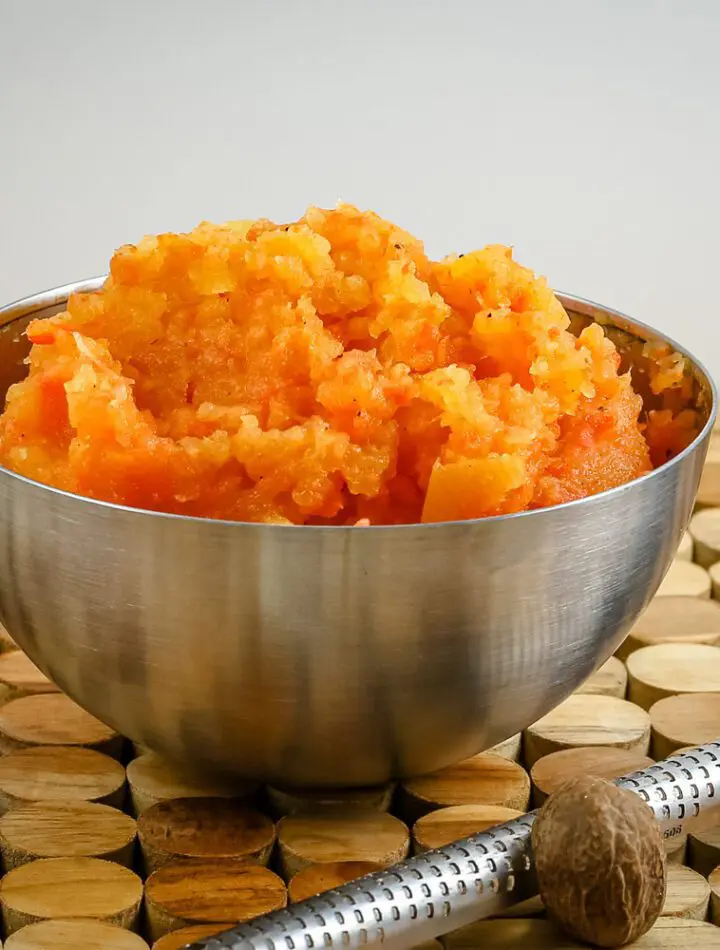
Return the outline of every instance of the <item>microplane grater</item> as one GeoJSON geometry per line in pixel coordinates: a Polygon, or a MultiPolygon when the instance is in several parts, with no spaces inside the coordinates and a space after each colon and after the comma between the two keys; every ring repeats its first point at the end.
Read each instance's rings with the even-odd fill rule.
{"type": "MultiPolygon", "coordinates": [[[[271,913],[209,939],[191,944],[189,950],[350,950],[380,943],[395,950],[404,950],[506,909],[537,894],[530,844],[531,828],[537,811],[436,850],[430,851],[317,896],[271,913]]],[[[618,779],[616,784],[636,792],[651,808],[666,838],[685,833],[692,822],[720,803],[720,739],[618,779]]]]}

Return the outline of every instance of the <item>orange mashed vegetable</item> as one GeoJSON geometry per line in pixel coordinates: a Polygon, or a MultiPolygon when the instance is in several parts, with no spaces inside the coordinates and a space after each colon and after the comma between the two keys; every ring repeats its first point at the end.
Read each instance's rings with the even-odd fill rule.
{"type": "MultiPolygon", "coordinates": [[[[295,224],[277,225],[265,220],[201,225],[188,234],[162,234],[119,249],[112,258],[109,278],[99,292],[71,296],[65,313],[30,323],[29,376],[10,390],[0,424],[0,462],[17,473],[80,495],[145,509],[252,522],[306,524],[393,524],[474,518],[549,506],[597,493],[636,478],[686,445],[694,434],[681,416],[666,409],[647,415],[614,346],[596,324],[573,336],[566,312],[545,281],[514,261],[509,248],[497,246],[433,262],[416,238],[376,215],[342,204],[330,212],[313,207],[295,224]]],[[[680,386],[682,369],[661,373],[660,389],[680,386]]]]}

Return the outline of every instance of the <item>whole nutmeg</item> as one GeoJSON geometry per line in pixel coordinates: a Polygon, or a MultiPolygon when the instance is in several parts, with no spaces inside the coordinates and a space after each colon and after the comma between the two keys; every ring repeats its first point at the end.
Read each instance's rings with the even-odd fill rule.
{"type": "Polygon", "coordinates": [[[650,929],[660,915],[664,903],[666,886],[664,846],[658,824],[648,806],[634,793],[600,778],[582,777],[566,782],[550,796],[538,814],[532,829],[532,843],[540,893],[548,912],[572,936],[599,947],[619,947],[637,939],[650,929]]]}

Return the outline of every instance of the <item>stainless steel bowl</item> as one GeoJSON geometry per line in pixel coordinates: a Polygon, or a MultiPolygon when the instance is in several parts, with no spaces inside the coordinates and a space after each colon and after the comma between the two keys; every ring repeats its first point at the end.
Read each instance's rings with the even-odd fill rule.
{"type": "MultiPolygon", "coordinates": [[[[0,469],[0,616],[14,638],[59,686],[96,716],[138,742],[207,770],[295,785],[363,785],[437,769],[509,737],[551,710],[612,654],[660,584],[690,517],[715,412],[715,389],[703,368],[691,359],[695,398],[708,423],[692,446],[673,461],[622,488],[556,508],[472,522],[368,528],[268,526],[187,518],[126,509],[69,495],[0,469]]],[[[23,375],[28,342],[22,333],[29,317],[61,311],[70,291],[95,289],[100,279],[43,293],[0,310],[0,392],[23,375]]],[[[572,297],[561,297],[576,324],[602,321],[632,363],[638,348],[632,341],[662,339],[657,333],[618,314],[572,297]]],[[[643,387],[642,366],[635,364],[635,386],[643,387]]]]}

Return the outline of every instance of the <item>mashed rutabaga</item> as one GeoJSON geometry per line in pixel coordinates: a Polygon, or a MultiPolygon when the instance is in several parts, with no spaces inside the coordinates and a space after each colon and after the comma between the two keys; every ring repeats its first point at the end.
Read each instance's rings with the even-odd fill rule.
{"type": "MultiPolygon", "coordinates": [[[[636,478],[684,447],[694,434],[687,412],[660,411],[647,417],[628,375],[620,374],[618,353],[598,325],[572,336],[566,313],[545,281],[514,261],[510,249],[498,246],[430,262],[418,240],[379,216],[343,204],[330,212],[312,207],[299,222],[280,226],[265,220],[201,225],[189,234],[162,234],[119,249],[112,258],[109,278],[100,292],[72,295],[64,313],[30,323],[29,377],[11,388],[0,424],[0,463],[25,476],[82,495],[136,507],[213,518],[293,524],[381,524],[464,519],[548,506],[593,494],[636,478]]],[[[682,368],[661,374],[663,387],[681,386],[682,368]]]]}

